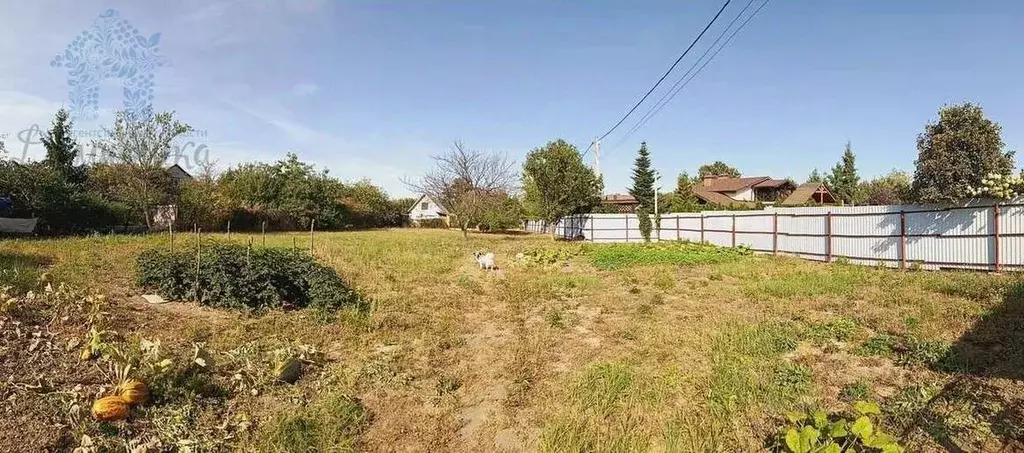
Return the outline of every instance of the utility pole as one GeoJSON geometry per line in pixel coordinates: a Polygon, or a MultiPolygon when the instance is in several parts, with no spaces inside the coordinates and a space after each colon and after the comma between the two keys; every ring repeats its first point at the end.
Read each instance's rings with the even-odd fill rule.
{"type": "Polygon", "coordinates": [[[600,164],[600,139],[595,139],[594,144],[595,168],[595,172],[597,176],[601,177],[600,164]]]}

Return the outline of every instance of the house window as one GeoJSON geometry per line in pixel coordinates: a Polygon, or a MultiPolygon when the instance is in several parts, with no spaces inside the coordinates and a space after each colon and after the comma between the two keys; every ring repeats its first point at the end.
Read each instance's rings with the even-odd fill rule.
{"type": "Polygon", "coordinates": [[[429,202],[425,202],[421,203],[421,210],[428,210],[429,208],[429,202]]]}

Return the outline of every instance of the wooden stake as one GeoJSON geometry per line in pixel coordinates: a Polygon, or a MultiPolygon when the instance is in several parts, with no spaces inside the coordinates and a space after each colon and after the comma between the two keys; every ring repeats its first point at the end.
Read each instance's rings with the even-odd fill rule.
{"type": "Polygon", "coordinates": [[[227,239],[231,240],[230,239],[231,231],[231,222],[229,219],[227,222],[227,239]]]}
{"type": "Polygon", "coordinates": [[[266,247],[266,221],[262,221],[262,246],[266,247]]]}
{"type": "Polygon", "coordinates": [[[250,259],[253,241],[251,235],[249,236],[248,243],[246,253],[246,257],[247,271],[250,266],[251,262],[250,259]]]}
{"type": "Polygon", "coordinates": [[[197,250],[196,261],[196,271],[195,292],[196,302],[198,303],[200,300],[200,272],[201,250],[201,229],[196,227],[197,250]]]}

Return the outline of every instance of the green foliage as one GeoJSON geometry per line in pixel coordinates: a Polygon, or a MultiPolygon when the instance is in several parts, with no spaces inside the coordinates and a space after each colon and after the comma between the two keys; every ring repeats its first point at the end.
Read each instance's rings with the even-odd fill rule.
{"type": "Polygon", "coordinates": [[[644,242],[649,243],[650,241],[653,224],[650,214],[645,207],[640,207],[636,212],[638,220],[638,227],[644,242]]]}
{"type": "Polygon", "coordinates": [[[840,390],[839,397],[845,401],[855,401],[868,399],[871,395],[871,390],[869,384],[862,379],[860,379],[853,383],[846,385],[840,390]]]}
{"type": "Polygon", "coordinates": [[[525,194],[524,202],[526,213],[529,217],[553,222],[562,217],[574,214],[590,212],[594,207],[599,206],[603,188],[603,182],[592,170],[585,165],[576,147],[559,139],[548,143],[544,147],[534,149],[528,154],[523,167],[523,186],[525,194]]]}
{"type": "Polygon", "coordinates": [[[710,176],[726,176],[736,178],[741,177],[741,172],[735,167],[730,166],[722,161],[715,161],[714,163],[701,165],[698,170],[697,180],[699,181],[710,176]]]}
{"type": "Polygon", "coordinates": [[[649,212],[653,211],[655,190],[654,186],[655,180],[655,176],[646,142],[642,142],[636,159],[634,165],[632,177],[632,185],[628,192],[637,200],[641,208],[646,208],[649,212]]]}
{"type": "Polygon", "coordinates": [[[744,256],[752,254],[749,250],[742,248],[731,248],[719,247],[707,244],[684,242],[660,242],[649,244],[612,244],[588,245],[584,251],[596,267],[603,269],[616,269],[634,266],[642,266],[662,264],[689,265],[696,264],[719,263],[737,260],[744,256]]]}
{"type": "Polygon", "coordinates": [[[162,249],[150,249],[140,254],[137,260],[138,268],[137,282],[141,287],[152,290],[169,300],[196,300],[206,305],[225,308],[267,309],[311,307],[327,311],[361,303],[361,297],[343,281],[334,270],[320,264],[304,252],[272,248],[257,248],[250,251],[244,246],[212,242],[203,244],[199,254],[198,285],[195,248],[172,252],[162,249]]]}
{"type": "Polygon", "coordinates": [[[500,231],[521,228],[522,224],[526,217],[524,209],[520,200],[507,194],[503,193],[495,196],[498,198],[491,208],[484,212],[480,219],[479,227],[482,231],[491,230],[496,230],[500,231]]]}
{"type": "Polygon", "coordinates": [[[828,414],[823,411],[801,412],[793,412],[786,415],[787,423],[781,427],[778,434],[769,440],[768,445],[769,450],[776,452],[805,453],[838,453],[850,451],[861,452],[900,453],[905,451],[895,437],[884,432],[877,426],[877,418],[881,412],[877,404],[861,401],[854,404],[855,414],[828,414]]]}
{"type": "Polygon", "coordinates": [[[806,389],[810,381],[810,370],[804,366],[783,361],[782,355],[796,349],[797,341],[794,331],[786,325],[771,323],[763,323],[758,325],[729,327],[718,332],[711,339],[711,378],[708,399],[712,408],[729,414],[742,412],[751,407],[771,407],[789,404],[806,389]]]}
{"type": "Polygon", "coordinates": [[[825,343],[829,341],[838,341],[843,342],[851,340],[860,327],[858,322],[854,318],[844,317],[819,324],[813,324],[807,328],[806,337],[819,344],[825,343]]]}
{"type": "Polygon", "coordinates": [[[825,177],[825,183],[836,197],[837,199],[849,204],[854,202],[859,181],[859,177],[855,165],[855,156],[852,150],[851,145],[848,141],[840,162],[833,167],[830,174],[825,177]]]}
{"type": "Polygon", "coordinates": [[[918,156],[912,190],[920,202],[955,202],[971,195],[972,189],[982,187],[985,176],[993,174],[1007,177],[1013,168],[1013,151],[1004,151],[1004,143],[1001,137],[1001,126],[986,118],[981,107],[970,103],[944,106],[939,112],[938,122],[926,124],[925,130],[917,139],[918,156]]]}
{"type": "Polygon", "coordinates": [[[991,173],[984,176],[981,187],[972,187],[969,191],[968,195],[975,197],[986,197],[1000,199],[1010,199],[1016,197],[1024,191],[1024,173],[1016,175],[1009,175],[1005,176],[997,173],[991,173]]]}
{"type": "Polygon", "coordinates": [[[572,247],[558,247],[540,248],[532,249],[521,252],[521,256],[516,257],[522,263],[529,265],[540,265],[544,266],[551,265],[562,265],[566,264],[573,258],[584,253],[582,246],[576,246],[572,247]]]}
{"type": "Polygon", "coordinates": [[[820,182],[818,183],[824,182],[824,178],[821,174],[817,168],[815,168],[809,175],[806,181],[807,182],[820,182]]]}
{"type": "Polygon", "coordinates": [[[950,345],[945,341],[923,339],[913,334],[908,333],[900,335],[879,334],[871,338],[854,352],[863,355],[873,355],[891,357],[896,364],[904,366],[919,366],[938,367],[948,369],[957,366],[956,359],[950,353],[950,345]]]}
{"type": "Polygon", "coordinates": [[[905,172],[894,169],[887,175],[867,181],[861,182],[857,188],[857,193],[854,201],[859,204],[876,205],[883,205],[902,204],[910,202],[911,182],[911,177],[905,172]]]}

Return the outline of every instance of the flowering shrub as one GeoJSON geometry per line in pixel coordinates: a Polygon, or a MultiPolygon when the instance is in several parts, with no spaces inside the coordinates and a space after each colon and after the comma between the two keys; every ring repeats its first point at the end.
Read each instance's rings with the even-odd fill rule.
{"type": "Polygon", "coordinates": [[[996,173],[991,173],[982,178],[982,185],[979,187],[970,188],[968,195],[976,197],[988,197],[1000,199],[1008,199],[1016,197],[1019,194],[1024,193],[1024,173],[1016,175],[1003,175],[996,173]]]}

